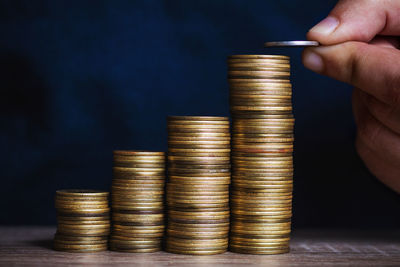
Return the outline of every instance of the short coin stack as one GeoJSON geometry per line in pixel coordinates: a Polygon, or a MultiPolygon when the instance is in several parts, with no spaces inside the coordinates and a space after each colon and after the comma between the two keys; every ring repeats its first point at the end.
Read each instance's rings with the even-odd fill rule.
{"type": "Polygon", "coordinates": [[[164,194],[166,169],[166,160],[164,152],[139,151],[114,151],[114,159],[112,189],[112,232],[110,240],[110,249],[122,252],[155,252],[161,250],[163,234],[165,230],[164,217],[164,194]]]}
{"type": "Polygon", "coordinates": [[[229,119],[225,117],[171,116],[168,120],[168,170],[167,197],[168,220],[166,249],[170,252],[182,254],[207,255],[222,253],[226,251],[228,247],[229,223],[229,186],[231,177],[230,168],[230,142],[229,119]]]}
{"type": "Polygon", "coordinates": [[[94,252],[107,250],[108,237],[110,230],[109,205],[108,192],[104,192],[92,190],[57,190],[55,198],[55,206],[57,210],[57,219],[58,223],[57,232],[54,238],[54,249],[61,251],[72,252],[94,252]]]}
{"type": "Polygon", "coordinates": [[[236,55],[228,57],[228,80],[230,87],[231,112],[233,120],[232,133],[232,176],[230,249],[234,252],[254,254],[275,254],[288,252],[291,226],[293,175],[293,167],[292,156],[294,139],[293,135],[294,119],[292,113],[290,73],[290,67],[289,58],[285,56],[269,55],[236,55]]]}

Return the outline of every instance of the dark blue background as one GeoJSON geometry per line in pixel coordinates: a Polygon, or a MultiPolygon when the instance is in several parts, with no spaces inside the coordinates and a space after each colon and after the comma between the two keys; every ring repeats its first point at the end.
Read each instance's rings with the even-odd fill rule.
{"type": "Polygon", "coordinates": [[[296,117],[294,227],[379,227],[400,225],[399,197],[377,181],[369,174],[356,154],[353,144],[355,128],[351,112],[351,87],[307,71],[300,62],[300,49],[266,50],[262,48],[264,41],[303,39],[308,29],[324,17],[335,4],[333,0],[239,1],[170,1],[1,1],[0,2],[0,39],[1,143],[0,223],[5,224],[55,224],[54,195],[56,189],[69,188],[89,188],[108,189],[111,181],[112,149],[135,149],[166,150],[166,115],[212,115],[227,116],[229,112],[225,60],[228,55],[246,53],[277,53],[290,55],[292,60],[293,103],[296,117]]]}

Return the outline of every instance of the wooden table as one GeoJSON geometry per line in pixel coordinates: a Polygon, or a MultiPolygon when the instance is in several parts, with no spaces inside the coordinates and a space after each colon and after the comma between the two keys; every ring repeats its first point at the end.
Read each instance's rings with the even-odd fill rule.
{"type": "Polygon", "coordinates": [[[179,255],[162,252],[146,254],[122,253],[109,251],[105,252],[86,254],[58,252],[51,249],[53,235],[56,227],[0,227],[0,265],[4,266],[27,265],[43,266],[66,265],[110,265],[114,266],[121,265],[162,266],[212,266],[235,265],[296,266],[347,265],[354,266],[400,266],[400,231],[337,231],[294,231],[291,246],[291,252],[287,254],[262,256],[237,254],[228,252],[220,255],[210,256],[191,256],[179,255]]]}

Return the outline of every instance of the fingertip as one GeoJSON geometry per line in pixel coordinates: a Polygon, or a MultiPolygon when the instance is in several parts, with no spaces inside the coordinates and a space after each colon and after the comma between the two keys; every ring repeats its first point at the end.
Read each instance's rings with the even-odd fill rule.
{"type": "Polygon", "coordinates": [[[302,57],[303,65],[307,68],[315,72],[320,73],[323,71],[324,67],[324,63],[322,58],[319,54],[314,51],[317,49],[313,48],[307,48],[303,50],[302,57]]]}
{"type": "Polygon", "coordinates": [[[307,34],[307,39],[319,41],[321,43],[325,43],[329,41],[329,36],[334,33],[339,26],[340,22],[336,17],[330,15],[309,30],[307,34]]]}

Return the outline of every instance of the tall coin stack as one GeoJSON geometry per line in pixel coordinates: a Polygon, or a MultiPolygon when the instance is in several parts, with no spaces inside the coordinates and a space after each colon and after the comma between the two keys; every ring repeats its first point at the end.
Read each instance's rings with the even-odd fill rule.
{"type": "Polygon", "coordinates": [[[164,217],[164,195],[166,168],[165,152],[137,151],[114,151],[114,159],[112,189],[112,232],[110,240],[110,249],[122,252],[155,252],[161,250],[163,234],[165,230],[164,217]]]}
{"type": "Polygon", "coordinates": [[[108,237],[110,230],[109,205],[108,192],[104,192],[92,190],[57,190],[55,198],[55,206],[57,210],[57,231],[54,238],[54,249],[61,251],[72,252],[94,252],[107,250],[108,237]]]}
{"type": "Polygon", "coordinates": [[[222,253],[226,251],[228,247],[229,223],[229,186],[231,178],[230,167],[230,142],[229,119],[224,117],[170,116],[168,120],[168,169],[167,200],[168,220],[166,250],[173,253],[199,255],[208,255],[222,253]]]}
{"type": "Polygon", "coordinates": [[[276,254],[288,252],[291,227],[293,175],[293,165],[292,158],[294,135],[293,137],[294,118],[292,114],[290,71],[289,57],[274,55],[235,55],[228,58],[228,80],[230,88],[230,107],[233,121],[232,128],[232,178],[230,250],[234,252],[254,254],[276,254]]]}

